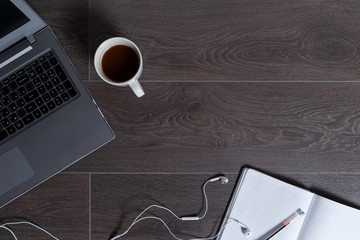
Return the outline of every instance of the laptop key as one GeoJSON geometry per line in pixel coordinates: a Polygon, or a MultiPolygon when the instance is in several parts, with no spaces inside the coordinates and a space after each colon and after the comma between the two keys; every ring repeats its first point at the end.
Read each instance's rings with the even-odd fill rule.
{"type": "Polygon", "coordinates": [[[16,103],[18,107],[22,107],[26,104],[23,98],[21,98],[17,100],[16,103]]]}
{"type": "Polygon", "coordinates": [[[45,83],[45,86],[47,90],[51,90],[49,89],[53,88],[53,83],[52,85],[51,81],[49,81],[45,83]]]}
{"type": "Polygon", "coordinates": [[[30,78],[33,78],[37,76],[36,72],[33,70],[32,69],[29,73],[30,78]]]}
{"type": "Polygon", "coordinates": [[[26,90],[29,91],[30,91],[35,88],[34,84],[32,82],[28,82],[25,86],[26,90]]]}
{"type": "Polygon", "coordinates": [[[5,138],[9,136],[7,132],[4,130],[2,131],[0,131],[0,141],[4,140],[5,138]]]}
{"type": "Polygon", "coordinates": [[[27,125],[34,121],[35,119],[31,113],[27,115],[22,119],[25,125],[27,125]]]}
{"type": "Polygon", "coordinates": [[[14,126],[10,126],[6,129],[7,131],[10,135],[15,133],[16,132],[16,128],[14,126]]]}
{"type": "Polygon", "coordinates": [[[65,101],[66,101],[70,99],[70,97],[66,92],[61,95],[61,96],[64,102],[65,101]]]}
{"type": "Polygon", "coordinates": [[[26,94],[27,92],[25,88],[24,87],[20,87],[17,91],[20,96],[22,96],[26,94]]]}
{"type": "Polygon", "coordinates": [[[8,78],[7,78],[3,80],[3,84],[5,84],[5,85],[9,83],[10,83],[10,79],[8,78]]]}
{"type": "Polygon", "coordinates": [[[18,121],[14,124],[17,130],[19,130],[23,128],[24,126],[23,122],[20,120],[18,121]]]}
{"type": "Polygon", "coordinates": [[[18,108],[18,106],[14,103],[13,103],[9,105],[8,108],[10,111],[11,112],[13,112],[17,110],[18,108]]]}
{"type": "Polygon", "coordinates": [[[54,86],[58,86],[56,85],[60,84],[60,80],[56,77],[51,80],[54,86]]]}
{"type": "Polygon", "coordinates": [[[10,135],[15,133],[16,132],[16,128],[14,126],[10,126],[6,129],[7,131],[10,135]]]}
{"type": "Polygon", "coordinates": [[[41,56],[39,59],[39,60],[42,64],[45,60],[46,62],[46,60],[45,56],[41,56]]]}
{"type": "Polygon", "coordinates": [[[36,89],[32,91],[24,96],[24,100],[27,102],[29,102],[33,100],[39,96],[39,94],[37,90],[36,89]]]}
{"type": "Polygon", "coordinates": [[[15,81],[20,85],[20,86],[24,84],[30,80],[31,79],[27,76],[29,75],[24,75],[22,76],[15,81]]]}
{"type": "Polygon", "coordinates": [[[45,74],[41,74],[40,77],[41,81],[44,82],[45,82],[49,79],[47,75],[44,73],[45,74]]]}
{"type": "Polygon", "coordinates": [[[54,57],[49,60],[49,61],[52,66],[55,66],[58,62],[56,58],[54,57]]]}
{"type": "Polygon", "coordinates": [[[4,109],[0,110],[0,113],[2,117],[7,117],[10,113],[10,111],[6,108],[2,108],[4,109]]]}
{"type": "Polygon", "coordinates": [[[42,97],[45,102],[49,102],[47,101],[51,100],[51,98],[49,94],[47,93],[45,93],[42,97]]]}
{"type": "Polygon", "coordinates": [[[26,115],[26,111],[22,108],[20,109],[16,112],[19,117],[21,118],[25,116],[26,115]]]}
{"type": "Polygon", "coordinates": [[[14,101],[18,99],[19,97],[18,93],[16,92],[12,92],[12,94],[11,92],[9,96],[12,101],[14,101]]]}
{"type": "Polygon", "coordinates": [[[46,88],[44,86],[40,86],[37,88],[40,94],[42,94],[46,92],[46,88]]]}
{"type": "Polygon", "coordinates": [[[39,86],[41,83],[41,82],[39,78],[36,78],[32,81],[35,86],[39,86]]]}
{"type": "Polygon", "coordinates": [[[42,66],[45,70],[49,70],[50,68],[51,67],[49,62],[44,62],[42,65],[42,66]]]}
{"type": "Polygon", "coordinates": [[[6,94],[10,93],[10,89],[6,86],[4,86],[0,91],[3,95],[8,95],[6,94]]]}
{"type": "Polygon", "coordinates": [[[51,52],[49,52],[45,54],[47,58],[49,58],[53,57],[53,53],[51,52]]]}
{"type": "Polygon", "coordinates": [[[62,97],[56,97],[54,100],[55,104],[58,106],[62,104],[63,102],[61,98],[62,97]]]}
{"type": "Polygon", "coordinates": [[[54,70],[51,69],[47,71],[47,75],[51,78],[55,77],[56,76],[56,72],[55,74],[54,70]]]}
{"type": "Polygon", "coordinates": [[[41,112],[44,114],[47,114],[45,113],[49,112],[49,110],[46,105],[44,105],[40,107],[41,112]]]}
{"type": "Polygon", "coordinates": [[[17,70],[17,75],[20,76],[24,74],[26,72],[24,71],[26,70],[22,69],[18,71],[17,70]]]}
{"type": "Polygon", "coordinates": [[[30,71],[32,68],[32,66],[31,65],[27,65],[25,68],[26,71],[30,71]]]}
{"type": "Polygon", "coordinates": [[[17,83],[15,82],[16,81],[12,82],[8,85],[10,90],[13,91],[17,89],[18,87],[17,83]]]}
{"type": "Polygon", "coordinates": [[[35,117],[36,118],[40,118],[42,116],[42,112],[41,114],[40,110],[35,110],[33,113],[33,114],[35,117]]]}
{"type": "Polygon", "coordinates": [[[39,65],[39,61],[37,60],[36,60],[32,62],[32,66],[35,67],[39,65]]]}
{"type": "Polygon", "coordinates": [[[2,126],[6,128],[7,127],[11,124],[8,118],[5,118],[0,121],[0,122],[2,126]]]}
{"type": "Polygon", "coordinates": [[[59,91],[57,92],[61,94],[62,93],[66,90],[65,89],[62,85],[60,85],[56,87],[56,90],[59,91]]]}
{"type": "Polygon", "coordinates": [[[51,110],[53,110],[56,106],[56,104],[52,101],[51,101],[47,103],[48,108],[51,110]]]}
{"type": "Polygon", "coordinates": [[[6,106],[11,103],[11,101],[9,97],[7,96],[1,99],[1,103],[5,106],[6,106]]]}
{"type": "Polygon", "coordinates": [[[68,89],[68,92],[71,97],[72,97],[76,96],[76,91],[72,88],[73,89],[68,89]]]}
{"type": "Polygon", "coordinates": [[[61,81],[63,81],[67,79],[67,78],[63,70],[60,65],[58,65],[54,67],[54,69],[61,81]]]}
{"type": "Polygon", "coordinates": [[[17,76],[14,74],[13,74],[9,77],[11,81],[15,80],[17,76]]]}
{"type": "Polygon", "coordinates": [[[12,122],[14,122],[18,120],[19,119],[17,115],[14,113],[10,115],[9,116],[9,120],[12,122]]]}
{"type": "Polygon", "coordinates": [[[44,72],[44,68],[43,70],[42,65],[41,67],[40,65],[36,67],[35,70],[37,74],[42,74],[44,72]]]}
{"type": "Polygon", "coordinates": [[[53,98],[55,98],[58,94],[56,90],[54,89],[53,89],[49,91],[50,96],[53,98]]]}
{"type": "Polygon", "coordinates": [[[33,102],[32,102],[28,104],[23,108],[29,113],[33,111],[37,108],[36,104],[33,102]]]}
{"type": "Polygon", "coordinates": [[[70,81],[67,81],[63,83],[63,84],[66,90],[67,89],[73,88],[72,83],[71,85],[70,81]]]}
{"type": "Polygon", "coordinates": [[[37,106],[40,106],[44,104],[44,102],[42,98],[40,97],[36,99],[35,102],[37,106]]]}

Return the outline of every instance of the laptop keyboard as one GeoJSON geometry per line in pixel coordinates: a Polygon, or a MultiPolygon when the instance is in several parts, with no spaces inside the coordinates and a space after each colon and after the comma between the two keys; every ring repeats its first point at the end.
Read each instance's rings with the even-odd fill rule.
{"type": "Polygon", "coordinates": [[[54,53],[50,51],[34,60],[24,65],[25,67],[12,73],[5,78],[0,80],[0,142],[4,141],[8,138],[24,130],[42,118],[49,115],[78,95],[77,92],[65,73],[54,53]]]}

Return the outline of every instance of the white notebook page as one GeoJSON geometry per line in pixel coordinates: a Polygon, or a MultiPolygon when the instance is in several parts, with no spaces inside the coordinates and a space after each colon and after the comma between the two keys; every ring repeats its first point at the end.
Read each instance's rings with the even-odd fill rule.
{"type": "Polygon", "coordinates": [[[360,210],[355,209],[347,206],[322,197],[315,195],[313,203],[311,207],[310,213],[305,224],[304,225],[298,240],[360,240],[360,210]]]}
{"type": "MultiPolygon", "coordinates": [[[[238,189],[238,194],[234,205],[228,219],[225,223],[234,218],[246,224],[251,230],[253,234],[250,238],[244,236],[239,225],[234,223],[228,224],[222,234],[218,239],[225,240],[253,240],[259,238],[300,208],[304,211],[306,215],[314,194],[308,191],[291,185],[276,179],[252,169],[244,169],[242,178],[243,180],[241,185],[238,189]]],[[[271,240],[296,240],[302,226],[305,216],[303,216],[297,221],[274,236],[271,240]]]]}

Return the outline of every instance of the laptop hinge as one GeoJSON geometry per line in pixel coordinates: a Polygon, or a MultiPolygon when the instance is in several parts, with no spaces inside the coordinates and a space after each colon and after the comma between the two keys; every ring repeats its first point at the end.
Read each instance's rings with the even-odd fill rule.
{"type": "Polygon", "coordinates": [[[28,35],[27,38],[31,45],[32,44],[35,42],[36,42],[36,41],[33,35],[28,35]]]}

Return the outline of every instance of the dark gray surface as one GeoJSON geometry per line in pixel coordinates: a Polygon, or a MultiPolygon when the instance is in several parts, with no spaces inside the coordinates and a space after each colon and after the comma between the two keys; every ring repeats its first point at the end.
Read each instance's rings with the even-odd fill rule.
{"type": "MultiPolygon", "coordinates": [[[[45,1],[28,1],[52,27],[117,135],[115,140],[52,179],[0,210],[0,216],[21,216],[36,221],[53,232],[61,239],[107,239],[113,231],[126,229],[137,214],[150,204],[163,204],[182,216],[196,214],[204,210],[200,185],[213,175],[224,173],[230,178],[229,185],[209,185],[209,215],[203,221],[190,223],[179,222],[166,213],[158,212],[178,235],[185,238],[207,236],[217,230],[241,168],[246,165],[340,202],[360,208],[360,177],[359,148],[360,132],[359,29],[360,17],[358,1],[270,1],[264,2],[225,0],[177,1],[83,0],[45,1]],[[112,36],[128,37],[139,46],[144,56],[144,71],[140,80],[146,93],[140,100],[127,88],[116,88],[101,82],[94,72],[92,58],[98,44],[112,36]],[[24,203],[31,208],[24,211],[24,203]]],[[[126,239],[172,239],[165,228],[158,222],[147,221],[134,227],[126,239]]],[[[30,239],[38,239],[41,235],[31,229],[30,239]]],[[[0,238],[6,234],[0,231],[0,238]]]]}
{"type": "Polygon", "coordinates": [[[29,163],[21,152],[21,150],[17,147],[15,147],[0,156],[0,195],[2,195],[29,179],[35,174],[29,163]]]}

